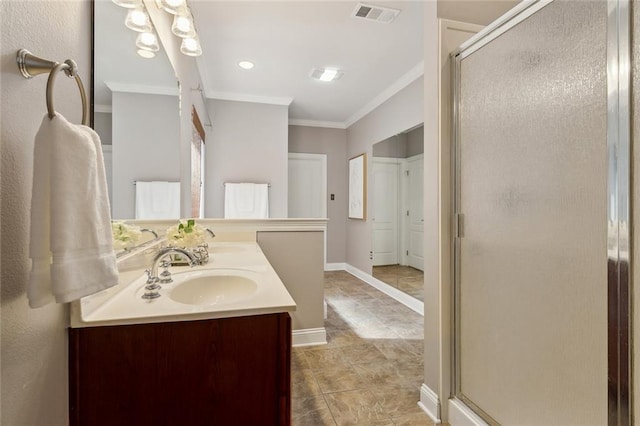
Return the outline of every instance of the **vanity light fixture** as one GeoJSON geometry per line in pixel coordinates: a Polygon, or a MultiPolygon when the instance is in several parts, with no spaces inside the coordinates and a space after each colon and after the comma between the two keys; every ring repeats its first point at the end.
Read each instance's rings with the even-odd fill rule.
{"type": "Polygon", "coordinates": [[[326,67],[328,68],[315,68],[311,71],[310,75],[313,79],[324,82],[329,82],[334,81],[339,79],[343,76],[344,72],[336,68],[332,68],[326,67]]]}
{"type": "Polygon", "coordinates": [[[158,52],[159,48],[158,38],[154,32],[143,32],[138,35],[136,41],[136,45],[139,49],[152,52],[158,52]]]}
{"type": "Polygon", "coordinates": [[[171,30],[174,35],[182,38],[180,51],[187,56],[198,56],[202,55],[202,50],[195,27],[193,16],[186,0],[156,0],[157,7],[169,13],[174,15],[171,30]]]}
{"type": "Polygon", "coordinates": [[[128,13],[125,21],[125,25],[129,28],[135,31],[140,32],[151,32],[152,28],[150,19],[146,11],[141,7],[133,9],[130,9],[128,13]]]}
{"type": "Polygon", "coordinates": [[[186,38],[194,38],[196,34],[191,14],[188,10],[184,13],[175,15],[171,29],[174,34],[179,37],[186,38]]]}
{"type": "Polygon", "coordinates": [[[146,59],[151,59],[155,57],[155,52],[148,50],[142,49],[138,49],[137,52],[138,55],[146,59]]]}
{"type": "Polygon", "coordinates": [[[112,0],[115,4],[121,7],[128,8],[136,8],[141,6],[142,5],[141,0],[112,0]]]}
{"type": "Polygon", "coordinates": [[[199,41],[197,37],[191,37],[187,38],[183,38],[180,50],[184,54],[188,56],[198,56],[202,55],[202,50],[199,41]]]}
{"type": "Polygon", "coordinates": [[[252,69],[254,67],[254,63],[249,61],[240,61],[239,63],[238,61],[238,66],[246,70],[252,69]]]}
{"type": "Polygon", "coordinates": [[[156,4],[158,8],[162,9],[169,13],[174,14],[178,14],[185,11],[186,6],[186,0],[156,0],[156,4]]]}

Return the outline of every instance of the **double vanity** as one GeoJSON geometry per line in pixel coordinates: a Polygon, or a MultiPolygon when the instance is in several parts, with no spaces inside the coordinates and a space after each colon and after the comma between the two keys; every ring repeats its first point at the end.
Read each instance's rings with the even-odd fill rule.
{"type": "Polygon", "coordinates": [[[173,266],[168,268],[174,282],[162,284],[155,299],[142,299],[148,279],[145,269],[150,268],[149,260],[158,251],[158,247],[147,247],[140,253],[120,260],[120,285],[72,303],[69,331],[70,415],[72,425],[159,424],[209,424],[290,425],[290,368],[292,321],[290,314],[296,310],[296,303],[263,252],[253,233],[247,236],[209,244],[209,262],[195,267],[173,266]]]}

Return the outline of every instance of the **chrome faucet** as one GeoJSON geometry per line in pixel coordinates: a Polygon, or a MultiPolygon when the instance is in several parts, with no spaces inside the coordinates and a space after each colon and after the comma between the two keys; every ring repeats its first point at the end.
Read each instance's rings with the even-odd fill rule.
{"type": "Polygon", "coordinates": [[[176,247],[165,247],[160,249],[155,256],[152,263],[151,276],[157,278],[158,278],[158,268],[162,260],[166,255],[173,254],[181,254],[187,257],[189,261],[190,266],[195,266],[198,262],[197,257],[191,252],[185,249],[176,247]]]}
{"type": "Polygon", "coordinates": [[[164,257],[170,254],[181,254],[188,258],[190,266],[193,266],[198,263],[198,258],[191,252],[185,249],[174,247],[165,247],[160,249],[159,249],[153,260],[151,270],[146,271],[148,275],[147,283],[145,287],[145,292],[142,296],[143,299],[154,299],[161,296],[158,291],[161,288],[158,282],[166,283],[171,282],[170,274],[166,270],[168,277],[164,276],[162,281],[158,276],[158,268],[162,263],[167,269],[170,264],[169,262],[163,262],[164,257]]]}

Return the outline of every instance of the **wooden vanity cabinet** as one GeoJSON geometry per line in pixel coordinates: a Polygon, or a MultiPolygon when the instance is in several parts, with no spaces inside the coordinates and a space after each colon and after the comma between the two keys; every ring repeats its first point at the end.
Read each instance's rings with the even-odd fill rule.
{"type": "Polygon", "coordinates": [[[73,328],[69,329],[70,422],[71,426],[180,425],[265,426],[290,425],[290,389],[291,321],[288,313],[271,314],[232,318],[150,324],[73,328]]]}

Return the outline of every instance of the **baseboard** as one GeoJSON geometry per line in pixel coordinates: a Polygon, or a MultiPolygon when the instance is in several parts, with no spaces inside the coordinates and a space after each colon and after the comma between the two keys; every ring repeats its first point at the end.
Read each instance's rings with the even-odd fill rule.
{"type": "Polygon", "coordinates": [[[327,344],[326,331],[324,327],[320,328],[304,329],[297,330],[293,330],[292,335],[292,345],[295,347],[311,346],[327,344]]]}
{"type": "Polygon", "coordinates": [[[448,405],[449,411],[449,423],[453,426],[488,426],[488,424],[470,409],[470,408],[457,398],[451,398],[448,405]]]}
{"type": "Polygon", "coordinates": [[[345,268],[346,271],[401,303],[420,315],[424,315],[424,303],[421,301],[385,283],[355,267],[346,263],[345,268]]]}
{"type": "Polygon", "coordinates": [[[439,424],[441,423],[440,410],[440,404],[439,400],[438,395],[425,384],[423,383],[420,390],[420,401],[418,404],[421,409],[429,416],[434,423],[439,424]]]}
{"type": "Polygon", "coordinates": [[[325,266],[324,270],[327,271],[341,271],[346,269],[346,264],[344,263],[326,263],[325,266]]]}

